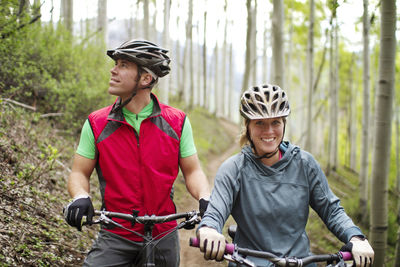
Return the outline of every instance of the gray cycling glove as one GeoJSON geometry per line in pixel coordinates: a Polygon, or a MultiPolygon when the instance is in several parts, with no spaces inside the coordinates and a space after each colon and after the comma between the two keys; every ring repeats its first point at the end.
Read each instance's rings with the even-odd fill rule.
{"type": "Polygon", "coordinates": [[[81,231],[83,222],[83,216],[86,216],[86,221],[84,222],[90,224],[92,223],[92,219],[94,215],[94,209],[93,205],[89,196],[83,196],[85,197],[79,196],[81,197],[77,197],[71,202],[63,209],[64,217],[67,223],[72,226],[76,227],[79,231],[81,231]]]}

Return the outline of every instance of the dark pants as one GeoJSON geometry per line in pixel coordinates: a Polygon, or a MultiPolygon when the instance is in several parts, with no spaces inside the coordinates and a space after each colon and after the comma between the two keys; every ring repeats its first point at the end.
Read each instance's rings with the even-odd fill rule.
{"type": "MultiPolygon", "coordinates": [[[[83,266],[87,267],[114,266],[125,266],[129,267],[138,266],[142,266],[145,259],[143,248],[143,243],[130,241],[117,235],[104,230],[100,230],[97,240],[93,244],[84,262],[83,266]]],[[[154,240],[157,244],[154,249],[155,253],[155,262],[156,266],[175,267],[179,266],[180,258],[180,254],[179,237],[178,232],[175,232],[160,241],[154,240]]]]}

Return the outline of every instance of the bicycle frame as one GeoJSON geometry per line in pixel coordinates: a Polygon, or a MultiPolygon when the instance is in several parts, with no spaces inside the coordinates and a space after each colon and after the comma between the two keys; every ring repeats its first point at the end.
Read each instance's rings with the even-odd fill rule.
{"type": "Polygon", "coordinates": [[[147,267],[151,267],[155,266],[155,263],[154,240],[159,240],[178,230],[182,228],[188,224],[194,224],[199,223],[200,219],[198,211],[193,211],[181,213],[172,214],[163,216],[147,215],[143,216],[137,216],[137,213],[133,212],[133,214],[128,214],[116,212],[104,211],[106,210],[100,211],[96,210],[94,215],[100,217],[91,224],[111,224],[118,227],[122,228],[139,236],[143,237],[143,246],[145,259],[143,265],[143,266],[147,267]],[[172,221],[180,219],[186,219],[179,223],[177,227],[174,228],[163,233],[168,233],[159,239],[153,238],[152,234],[155,223],[156,224],[172,221]],[[112,220],[112,218],[119,218],[128,221],[132,223],[139,223],[144,224],[144,235],[141,234],[126,228],[118,223],[112,220]]]}
{"type": "MultiPolygon", "coordinates": [[[[240,255],[244,255],[267,259],[268,260],[273,263],[277,266],[301,267],[311,263],[324,262],[336,262],[352,260],[352,254],[349,252],[345,252],[339,251],[338,253],[330,254],[325,254],[308,256],[303,258],[289,257],[280,257],[271,253],[238,247],[237,245],[232,243],[227,243],[225,249],[225,254],[224,258],[229,261],[246,265],[256,267],[256,265],[250,261],[241,257],[240,255]]],[[[192,237],[189,242],[189,245],[193,247],[200,247],[199,239],[192,237]]]]}

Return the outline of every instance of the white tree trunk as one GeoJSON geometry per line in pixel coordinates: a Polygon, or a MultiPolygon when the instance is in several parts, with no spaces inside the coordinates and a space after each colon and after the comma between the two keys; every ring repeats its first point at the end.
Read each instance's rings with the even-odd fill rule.
{"type": "Polygon", "coordinates": [[[273,0],[273,13],[272,18],[273,28],[272,26],[273,32],[273,64],[274,74],[273,83],[278,84],[281,88],[285,88],[284,81],[284,45],[283,38],[284,32],[283,34],[284,24],[284,5],[283,0],[273,0]]]}
{"type": "Polygon", "coordinates": [[[187,23],[187,35],[186,35],[189,47],[189,56],[188,60],[189,68],[189,72],[188,74],[190,82],[189,81],[188,96],[189,98],[187,103],[189,103],[189,109],[193,108],[195,92],[194,86],[195,88],[194,77],[193,56],[193,33],[192,35],[193,29],[193,0],[189,0],[188,20],[187,23]]]}
{"type": "MultiPolygon", "coordinates": [[[[164,0],[164,29],[162,35],[163,33],[163,44],[162,44],[164,48],[170,50],[169,25],[170,19],[170,14],[171,0],[164,0]]],[[[169,87],[171,78],[171,74],[164,77],[160,80],[160,100],[166,104],[168,104],[169,100],[169,87]]],[[[171,57],[171,50],[168,55],[171,57]]]]}
{"type": "MultiPolygon", "coordinates": [[[[204,106],[207,110],[209,107],[209,103],[207,85],[208,85],[207,82],[208,75],[207,70],[207,37],[207,8],[205,8],[203,16],[204,20],[203,49],[203,96],[204,106]]],[[[207,0],[205,1],[205,5],[207,6],[207,0]]]]}
{"type": "Polygon", "coordinates": [[[68,31],[72,34],[73,34],[73,0],[61,0],[61,10],[60,15],[61,19],[65,26],[68,31]]]}
{"type": "Polygon", "coordinates": [[[396,0],[386,0],[381,2],[381,28],[379,64],[379,85],[377,89],[375,108],[375,123],[374,136],[375,138],[372,153],[372,181],[371,212],[370,239],[371,244],[375,252],[374,266],[384,266],[387,240],[388,216],[388,180],[390,157],[391,141],[392,110],[394,93],[396,42],[396,0]]]}
{"type": "Polygon", "coordinates": [[[305,146],[305,150],[311,153],[314,151],[312,151],[313,131],[312,115],[313,113],[313,98],[314,92],[313,94],[314,72],[314,13],[315,7],[314,0],[310,0],[310,11],[309,26],[308,37],[307,52],[308,74],[308,87],[307,122],[307,130],[305,146]]]}
{"type": "Polygon", "coordinates": [[[369,137],[370,98],[370,87],[369,52],[369,23],[368,0],[363,0],[364,11],[363,16],[363,106],[362,129],[361,161],[359,176],[360,192],[359,203],[361,218],[361,222],[366,226],[368,218],[367,214],[368,190],[368,173],[369,137]]]}
{"type": "Polygon", "coordinates": [[[97,25],[97,29],[100,33],[100,40],[99,40],[103,45],[107,43],[107,26],[108,22],[107,15],[107,0],[98,0],[98,10],[97,25]]]}
{"type": "Polygon", "coordinates": [[[149,40],[150,36],[150,22],[149,5],[149,0],[142,0],[143,4],[143,22],[144,38],[147,40],[149,40]]]}
{"type": "Polygon", "coordinates": [[[242,92],[248,89],[251,66],[251,52],[252,44],[251,46],[252,38],[252,31],[253,23],[251,18],[252,14],[252,0],[248,0],[246,1],[247,13],[247,23],[246,42],[245,63],[244,75],[242,83],[242,92]]]}

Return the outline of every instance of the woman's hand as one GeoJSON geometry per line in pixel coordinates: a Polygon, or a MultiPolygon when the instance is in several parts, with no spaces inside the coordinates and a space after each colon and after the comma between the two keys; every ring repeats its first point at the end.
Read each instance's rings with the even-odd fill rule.
{"type": "Polygon", "coordinates": [[[357,267],[372,266],[374,258],[374,252],[367,239],[362,239],[359,237],[356,236],[352,237],[349,243],[353,244],[352,245],[351,251],[352,255],[357,267]]]}
{"type": "Polygon", "coordinates": [[[213,228],[204,226],[200,228],[197,232],[197,237],[199,238],[200,246],[200,251],[204,253],[204,258],[207,260],[211,260],[215,259],[215,260],[219,261],[223,260],[223,257],[225,249],[226,242],[225,237],[213,228]]]}

